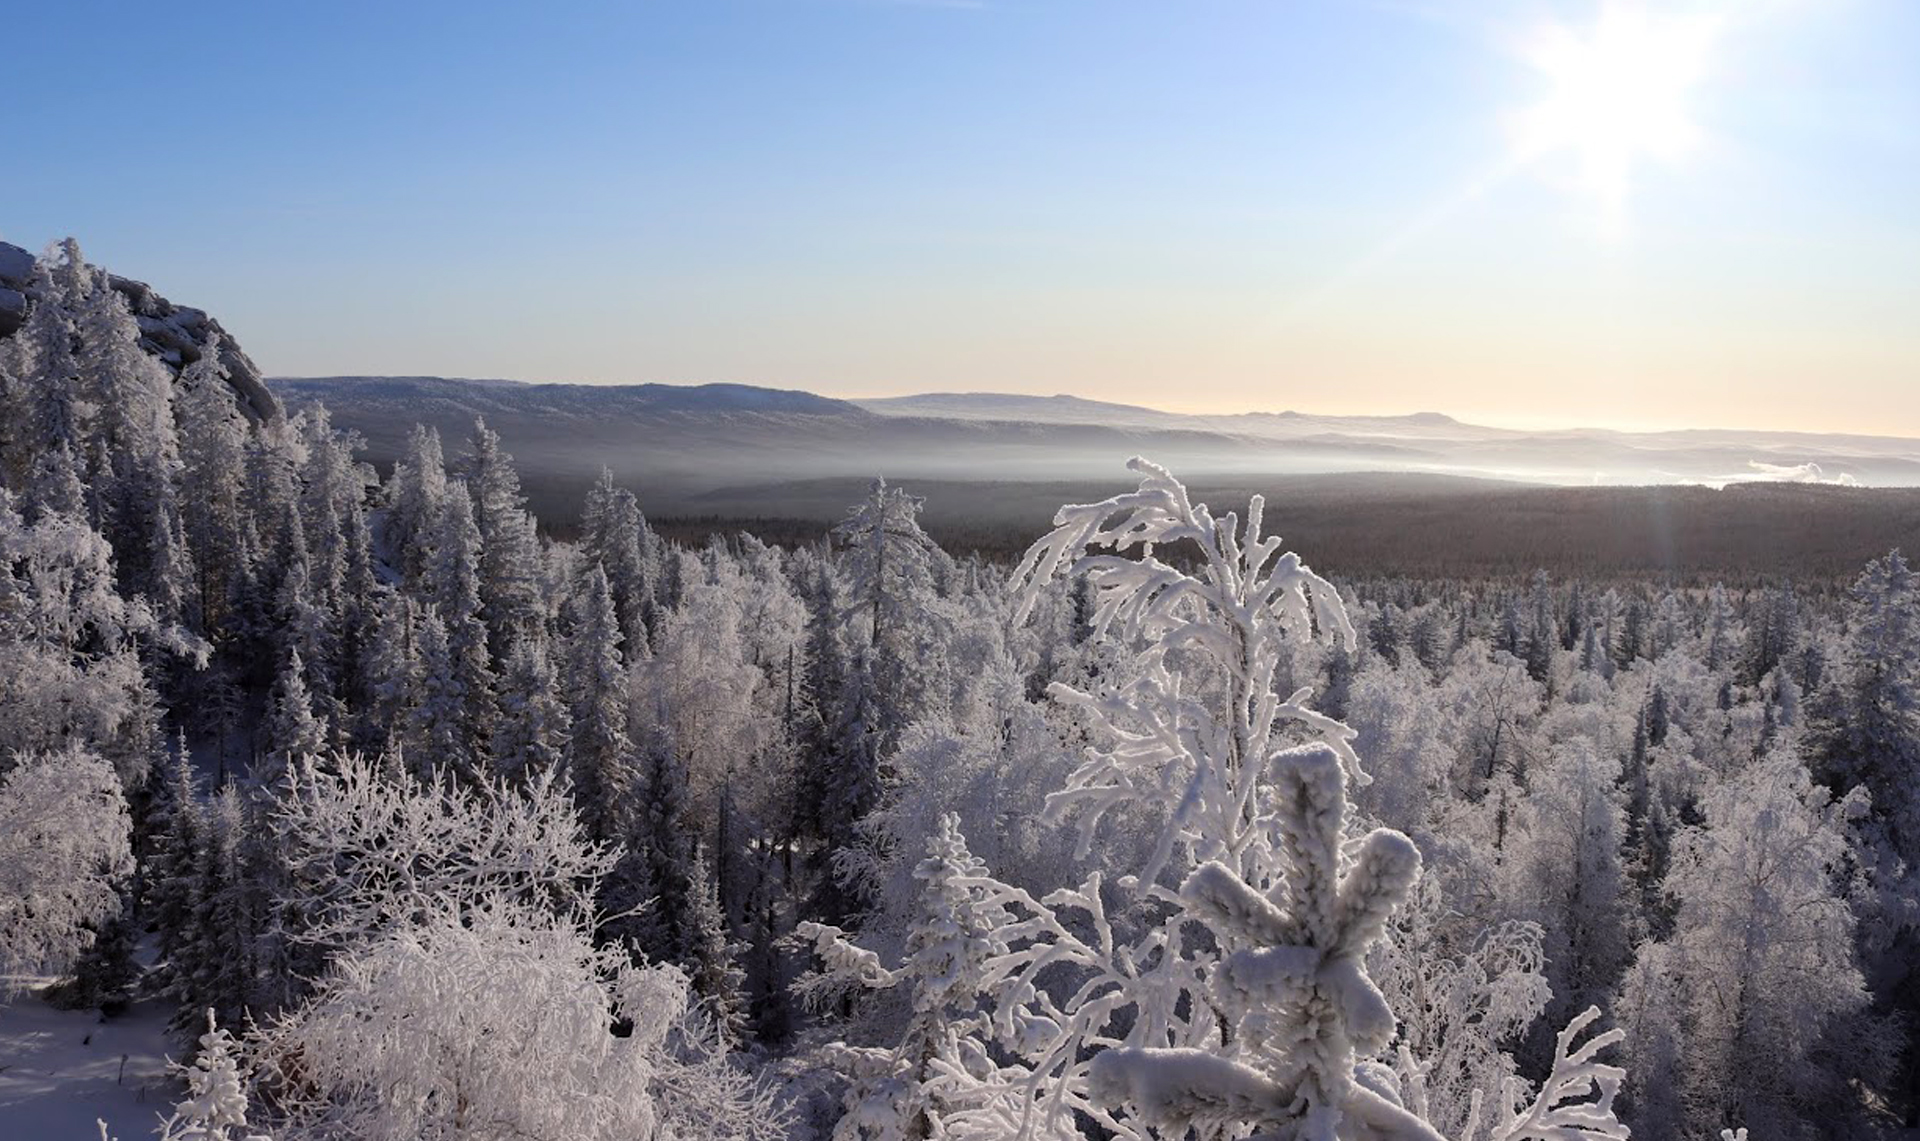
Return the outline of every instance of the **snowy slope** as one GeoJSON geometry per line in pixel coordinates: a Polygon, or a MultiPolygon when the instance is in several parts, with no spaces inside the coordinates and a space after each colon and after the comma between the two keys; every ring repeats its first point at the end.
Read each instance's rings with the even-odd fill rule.
{"type": "Polygon", "coordinates": [[[170,1076],[167,1061],[166,1011],[159,1002],[140,1002],[118,1017],[104,1021],[98,1011],[60,1011],[49,1006],[31,992],[0,1008],[0,1137],[13,1141],[90,1141],[98,1137],[95,1119],[104,1119],[113,1135],[123,1141],[151,1136],[180,1093],[180,1085],[170,1076]]]}

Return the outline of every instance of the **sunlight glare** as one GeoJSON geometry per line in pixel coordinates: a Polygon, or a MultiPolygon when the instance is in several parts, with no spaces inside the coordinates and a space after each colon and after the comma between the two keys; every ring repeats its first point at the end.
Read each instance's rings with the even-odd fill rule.
{"type": "Polygon", "coordinates": [[[1607,0],[1590,29],[1549,26],[1524,47],[1525,58],[1551,85],[1545,100],[1517,118],[1515,140],[1518,155],[1527,162],[1568,155],[1575,164],[1574,186],[1615,216],[1624,209],[1636,163],[1648,158],[1670,162],[1684,157],[1698,144],[1700,132],[1690,113],[1691,95],[1702,77],[1716,28],[1712,19],[1651,14],[1642,4],[1607,0]]]}

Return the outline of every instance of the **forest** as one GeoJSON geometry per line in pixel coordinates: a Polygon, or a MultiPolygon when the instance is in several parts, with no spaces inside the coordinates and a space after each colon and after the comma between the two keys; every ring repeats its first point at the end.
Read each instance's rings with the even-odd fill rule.
{"type": "Polygon", "coordinates": [[[1117,455],[1108,497],[1062,507],[1023,556],[941,549],[910,490],[876,479],[837,525],[774,546],[747,532],[656,534],[637,489],[604,474],[564,530],[530,514],[509,446],[480,420],[460,439],[419,427],[385,472],[317,405],[258,419],[241,412],[212,343],[177,368],[145,351],[125,299],[70,241],[36,263],[25,325],[0,343],[0,991],[106,1017],[155,998],[169,1008],[180,1082],[153,1127],[167,1141],[263,1139],[1179,1139],[1555,1141],[1892,1137],[1920,1122],[1920,584],[1897,549],[1845,569],[1725,584],[1561,573],[1451,574],[1452,560],[1323,578],[1271,532],[1263,499],[1200,504],[1172,471],[1117,455]]]}

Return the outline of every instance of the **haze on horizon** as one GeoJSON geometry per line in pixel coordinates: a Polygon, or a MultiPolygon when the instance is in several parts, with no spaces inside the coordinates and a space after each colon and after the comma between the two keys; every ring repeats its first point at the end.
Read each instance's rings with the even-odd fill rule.
{"type": "Polygon", "coordinates": [[[71,233],[95,259],[218,315],[270,374],[413,374],[607,382],[742,382],[857,398],[944,390],[1059,394],[1193,412],[1441,413],[1494,425],[1763,428],[1920,435],[1920,72],[1920,7],[1897,0],[1271,3],[1231,0],[1189,5],[1000,0],[681,0],[542,8],[490,3],[152,6],[86,2],[30,4],[8,16],[14,91],[0,238],[32,247],[71,233]]]}

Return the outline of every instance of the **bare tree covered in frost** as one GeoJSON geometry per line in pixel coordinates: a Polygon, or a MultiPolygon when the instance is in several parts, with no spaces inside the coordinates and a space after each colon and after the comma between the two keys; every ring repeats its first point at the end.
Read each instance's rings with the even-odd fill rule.
{"type": "Polygon", "coordinates": [[[674,967],[636,968],[618,948],[596,948],[573,922],[498,896],[465,908],[440,905],[421,921],[395,930],[337,959],[312,1002],[268,1028],[255,1047],[291,1137],[367,1141],[625,1141],[630,1138],[674,1138],[683,1141],[769,1141],[784,1134],[784,1122],[765,1089],[732,1064],[704,1015],[689,1006],[687,979],[674,967]],[[615,1018],[631,1026],[625,1035],[612,1032],[615,1018]]]}
{"type": "MultiPolygon", "coordinates": [[[[1016,572],[1023,619],[1041,590],[1063,571],[1086,575],[1094,588],[1093,634],[1118,638],[1137,658],[1092,694],[1055,682],[1051,695],[1085,712],[1095,741],[1047,809],[1055,819],[1079,811],[1083,857],[1104,814],[1142,803],[1166,805],[1160,837],[1141,867],[1110,880],[1104,871],[1040,899],[982,873],[961,879],[981,907],[1006,917],[992,937],[1005,945],[978,964],[976,985],[989,1013],[937,1066],[928,1094],[946,1105],[943,1135],[969,1139],[1078,1136],[1089,1123],[1118,1137],[1439,1138],[1404,1102],[1394,1072],[1376,1060],[1395,1040],[1395,1016],[1365,970],[1365,956],[1418,879],[1420,855],[1402,833],[1349,834],[1347,784],[1366,781],[1346,726],[1311,709],[1306,689],[1282,698],[1273,688],[1287,645],[1327,631],[1351,647],[1355,635],[1336,592],[1262,531],[1263,501],[1254,499],[1244,528],[1236,515],[1216,517],[1165,470],[1135,459],[1141,488],[1098,504],[1065,507],[1016,572]]],[[[1624,1137],[1610,1109],[1620,1072],[1591,1059],[1617,1036],[1607,1033],[1562,1054],[1540,1096],[1494,1125],[1501,1140],[1624,1137]]],[[[822,946],[847,969],[879,968],[837,939],[822,946]]],[[[1588,1020],[1585,1015],[1562,1039],[1565,1048],[1588,1020]]]]}
{"type": "Polygon", "coordinates": [[[0,994],[20,970],[63,969],[92,942],[94,930],[121,908],[120,889],[133,872],[128,808],[112,765],[91,752],[71,746],[62,752],[21,756],[0,779],[0,994]]]}
{"type": "Polygon", "coordinates": [[[406,777],[383,775],[377,762],[346,754],[320,762],[308,757],[293,768],[286,793],[274,801],[272,824],[287,877],[281,889],[289,909],[303,918],[302,937],[324,945],[343,945],[368,939],[452,905],[456,908],[508,896],[556,913],[585,917],[591,910],[594,884],[609,871],[616,854],[584,837],[570,801],[554,772],[535,773],[516,788],[499,779],[471,788],[446,782],[423,784],[406,777]]]}

